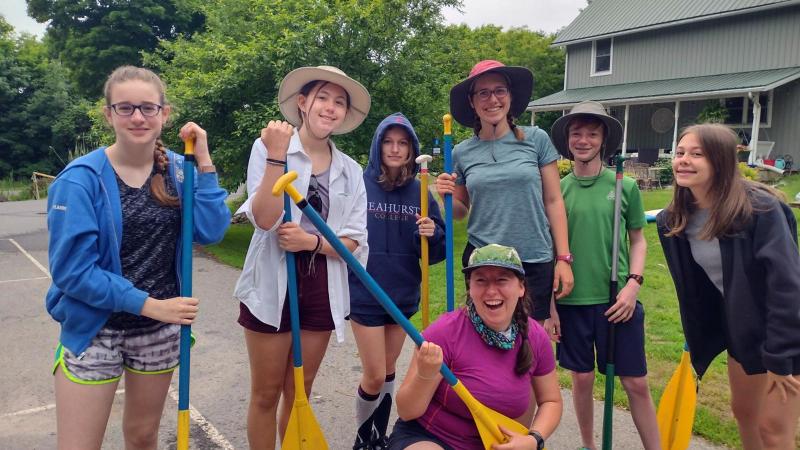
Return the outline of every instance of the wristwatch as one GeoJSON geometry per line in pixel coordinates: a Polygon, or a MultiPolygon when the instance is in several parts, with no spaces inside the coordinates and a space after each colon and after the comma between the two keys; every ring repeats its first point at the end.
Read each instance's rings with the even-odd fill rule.
{"type": "Polygon", "coordinates": [[[569,253],[562,255],[558,255],[555,257],[556,261],[564,261],[568,263],[568,264],[572,264],[574,260],[573,254],[569,253]]]}
{"type": "Polygon", "coordinates": [[[629,274],[626,281],[632,279],[634,279],[639,285],[643,285],[644,279],[645,278],[641,275],[637,274],[629,274]]]}
{"type": "Polygon", "coordinates": [[[529,430],[528,435],[532,436],[536,439],[537,445],[537,450],[541,450],[544,449],[545,443],[545,441],[541,434],[537,431],[533,430],[529,430]]]}

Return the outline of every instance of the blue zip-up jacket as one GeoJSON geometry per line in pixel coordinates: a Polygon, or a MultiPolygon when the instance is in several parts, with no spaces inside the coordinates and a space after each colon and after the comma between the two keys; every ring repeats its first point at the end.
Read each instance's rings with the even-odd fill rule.
{"type": "MultiPolygon", "coordinates": [[[[46,296],[46,307],[51,316],[61,324],[60,342],[74,354],[81,355],[113,312],[140,313],[148,293],[135,288],[132,283],[122,276],[120,253],[122,238],[122,214],[118,186],[115,173],[102,147],[70,163],[53,182],[48,194],[49,264],[53,282],[46,296]]],[[[216,173],[196,174],[194,218],[194,241],[207,245],[222,239],[230,221],[230,212],[225,203],[227,193],[219,187],[216,173]]],[[[168,171],[174,182],[180,198],[182,193],[183,171],[183,157],[167,150],[169,160],[168,171]]],[[[181,237],[176,242],[176,271],[180,284],[181,237]]]]}
{"type": "MultiPolygon", "coordinates": [[[[389,191],[384,190],[377,181],[381,171],[382,140],[389,127],[400,126],[411,136],[414,159],[420,154],[419,141],[409,120],[402,113],[395,113],[385,118],[377,128],[372,141],[368,166],[364,172],[364,180],[367,193],[367,223],[369,250],[367,270],[403,313],[409,315],[417,312],[420,298],[421,271],[420,267],[421,245],[415,214],[420,213],[420,181],[413,177],[406,184],[389,191]]],[[[349,275],[351,314],[381,315],[386,312],[351,271],[349,275]]],[[[436,224],[435,234],[428,239],[430,265],[442,261],[445,257],[444,223],[441,217],[438,204],[429,192],[429,215],[436,224]]],[[[419,166],[415,164],[414,174],[418,174],[419,166]]]]}

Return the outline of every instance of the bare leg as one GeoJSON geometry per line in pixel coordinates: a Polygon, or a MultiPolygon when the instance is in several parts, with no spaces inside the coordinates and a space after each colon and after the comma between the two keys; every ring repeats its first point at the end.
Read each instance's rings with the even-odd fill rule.
{"type": "MultiPolygon", "coordinates": [[[[326,352],[331,335],[331,331],[313,331],[301,330],[301,340],[304,378],[306,395],[309,396],[312,388],[313,382],[326,352]]],[[[285,371],[283,389],[283,401],[281,404],[278,420],[280,435],[284,436],[294,401],[294,393],[293,366],[290,361],[291,355],[287,359],[287,366],[285,371]]]]}
{"type": "Polygon", "coordinates": [[[645,449],[648,450],[659,450],[661,447],[655,408],[650,393],[646,376],[640,377],[620,377],[621,382],[628,396],[632,417],[645,449]]]}
{"type": "Polygon", "coordinates": [[[387,372],[386,346],[385,331],[386,327],[381,326],[373,327],[361,325],[354,321],[351,321],[351,326],[357,346],[360,360],[361,360],[363,373],[360,382],[361,387],[367,394],[378,394],[383,386],[387,372]]]}
{"type": "Polygon", "coordinates": [[[764,449],[759,430],[759,412],[763,408],[766,386],[766,375],[747,376],[741,365],[732,358],[728,356],[728,374],[731,392],[731,407],[738,426],[743,448],[747,450],[760,450],[764,449]]]}
{"type": "MultiPolygon", "coordinates": [[[[795,449],[795,437],[800,415],[800,395],[787,393],[787,399],[785,403],[776,389],[771,392],[767,393],[763,402],[763,407],[759,419],[759,430],[766,450],[795,449]]],[[[767,375],[756,375],[765,377],[767,375]]]]}
{"type": "Polygon", "coordinates": [[[148,375],[125,371],[125,392],[123,422],[123,431],[126,449],[131,450],[155,450],[158,446],[158,432],[167,393],[173,372],[160,374],[148,375]]]}
{"type": "Polygon", "coordinates": [[[85,450],[100,449],[103,439],[118,382],[95,385],[84,385],[73,382],[66,378],[60,365],[54,375],[56,402],[57,432],[57,444],[59,450],[85,450]]]}
{"type": "Polygon", "coordinates": [[[573,385],[572,390],[573,402],[580,431],[582,444],[585,448],[595,449],[593,430],[593,411],[594,401],[592,396],[595,374],[592,370],[592,372],[571,372],[573,385]]]}
{"type": "Polygon", "coordinates": [[[278,404],[282,392],[291,346],[291,333],[281,333],[273,334],[256,332],[244,329],[250,364],[251,391],[247,422],[247,432],[250,449],[258,449],[275,450],[277,425],[276,421],[278,404]]]}
{"type": "Polygon", "coordinates": [[[386,369],[386,373],[391,374],[396,372],[396,363],[402,350],[406,337],[405,331],[398,325],[387,325],[385,328],[385,337],[386,369]]]}

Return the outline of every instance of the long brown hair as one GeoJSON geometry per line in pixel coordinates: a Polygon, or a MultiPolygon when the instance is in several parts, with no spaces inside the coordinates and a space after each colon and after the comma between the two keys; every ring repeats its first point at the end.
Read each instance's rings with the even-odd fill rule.
{"type": "MultiPolygon", "coordinates": [[[[515,123],[515,119],[509,110],[509,112],[506,117],[507,122],[511,130],[513,131],[515,136],[518,141],[522,141],[526,138],[523,130],[518,128],[515,123]]],[[[468,104],[472,107],[475,117],[473,124],[473,128],[475,136],[478,137],[483,126],[470,97],[468,104]]],[[[501,74],[505,80],[506,87],[509,89],[508,99],[509,103],[512,99],[511,88],[511,81],[505,74],[501,74]]],[[[471,98],[474,94],[473,90],[475,82],[481,77],[477,77],[471,84],[468,90],[468,94],[471,98]]]]}
{"type": "Polygon", "coordinates": [[[381,136],[381,140],[389,130],[395,128],[402,130],[407,136],[409,143],[409,148],[408,159],[405,164],[401,167],[398,177],[394,178],[390,177],[388,169],[383,163],[383,154],[382,143],[378,143],[381,147],[380,152],[381,156],[380,173],[377,180],[382,189],[386,191],[391,191],[406,184],[411,179],[415,177],[415,171],[416,163],[413,154],[415,150],[413,147],[413,140],[406,128],[399,125],[391,125],[385,129],[381,136]]]}
{"type": "MultiPolygon", "coordinates": [[[[681,132],[678,143],[688,134],[695,135],[712,170],[711,188],[708,193],[711,206],[708,220],[699,235],[700,239],[710,239],[734,235],[750,222],[755,207],[747,193],[755,190],[767,193],[783,200],[783,195],[774,189],[761,183],[747,181],[739,172],[736,147],[738,138],[731,128],[720,124],[698,124],[687,127],[681,132]]],[[[675,180],[673,184],[674,194],[671,202],[667,207],[667,225],[670,229],[666,236],[680,235],[685,229],[690,216],[696,209],[694,196],[689,188],[679,186],[675,180]]]]}
{"type": "MultiPolygon", "coordinates": [[[[533,354],[529,339],[529,320],[531,299],[527,289],[524,277],[514,273],[517,278],[525,287],[525,291],[522,297],[519,298],[512,317],[512,321],[517,325],[519,334],[521,338],[521,344],[516,354],[515,373],[518,375],[522,375],[528,372],[533,364],[533,354]]],[[[467,288],[466,301],[468,304],[474,301],[469,295],[469,277],[467,280],[467,288]]]]}
{"type": "MultiPolygon", "coordinates": [[[[142,81],[155,87],[159,95],[159,103],[163,106],[168,105],[165,93],[165,84],[155,73],[147,69],[133,66],[121,66],[114,70],[105,82],[103,90],[107,108],[111,106],[111,91],[115,85],[132,80],[142,81]]],[[[153,155],[155,172],[150,183],[151,194],[159,204],[171,207],[180,207],[180,202],[178,197],[170,195],[167,191],[164,178],[167,174],[168,160],[165,146],[159,137],[156,141],[153,155]]]]}

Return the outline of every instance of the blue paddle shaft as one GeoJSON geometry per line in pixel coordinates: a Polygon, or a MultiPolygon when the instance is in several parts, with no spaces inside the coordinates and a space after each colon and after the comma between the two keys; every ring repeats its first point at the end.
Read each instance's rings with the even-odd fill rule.
{"type": "MultiPolygon", "coordinates": [[[[290,319],[291,325],[292,343],[293,363],[294,367],[302,367],[302,350],[300,338],[299,310],[296,267],[295,256],[294,252],[286,251],[285,254],[287,270],[287,286],[289,297],[290,319]]],[[[291,202],[288,194],[284,194],[284,223],[288,223],[292,221],[291,206],[291,202]]]]}
{"type": "MultiPolygon", "coordinates": [[[[182,199],[181,267],[181,276],[180,293],[182,297],[192,297],[192,254],[193,232],[194,172],[195,158],[193,154],[189,154],[184,157],[183,170],[184,175],[182,199]]],[[[180,334],[179,383],[179,399],[178,404],[179,410],[188,410],[189,406],[190,359],[191,335],[191,325],[182,325],[180,334]]]]}
{"type": "MultiPolygon", "coordinates": [[[[447,304],[447,311],[454,311],[454,275],[453,252],[454,239],[453,234],[453,203],[452,194],[448,194],[444,195],[445,209],[446,257],[446,282],[447,304]]],[[[452,136],[446,134],[444,137],[444,171],[449,174],[452,172],[452,136]]]]}
{"type": "MultiPolygon", "coordinates": [[[[308,202],[304,199],[297,203],[300,208],[350,268],[391,317],[399,324],[419,347],[425,340],[411,323],[400,311],[394,303],[346,247],[308,202]]],[[[449,368],[443,363],[440,370],[444,378],[449,385],[453,386],[457,383],[457,379],[449,368]]]]}

